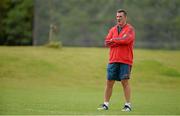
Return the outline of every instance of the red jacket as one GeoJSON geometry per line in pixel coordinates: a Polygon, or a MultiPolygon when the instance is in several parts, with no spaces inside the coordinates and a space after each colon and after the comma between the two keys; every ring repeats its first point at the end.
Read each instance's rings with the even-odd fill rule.
{"type": "Polygon", "coordinates": [[[126,24],[122,29],[118,35],[118,32],[117,25],[111,28],[107,36],[106,37],[105,41],[105,45],[110,48],[109,57],[109,63],[118,62],[127,64],[132,65],[133,63],[133,49],[135,37],[135,33],[134,29],[130,24],[126,24]]]}

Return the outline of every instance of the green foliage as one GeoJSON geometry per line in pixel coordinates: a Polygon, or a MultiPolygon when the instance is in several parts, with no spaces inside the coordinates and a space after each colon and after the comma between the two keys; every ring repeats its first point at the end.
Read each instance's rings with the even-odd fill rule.
{"type": "Polygon", "coordinates": [[[41,0],[35,2],[36,11],[36,21],[35,30],[37,27],[37,33],[35,39],[43,38],[44,42],[41,41],[39,43],[43,44],[44,43],[48,40],[48,35],[49,25],[54,24],[56,24],[59,29],[58,31],[59,35],[59,37],[64,45],[73,45],[88,46],[92,46],[97,45],[102,46],[104,37],[107,31],[107,27],[105,30],[104,27],[104,22],[107,22],[108,28],[111,23],[113,23],[111,21],[114,16],[112,18],[112,13],[109,12],[117,10],[113,7],[115,3],[112,2],[114,1],[102,0],[93,0],[89,1],[85,0],[61,0],[61,4],[60,5],[59,0],[54,0],[50,1],[46,0],[47,2],[49,4],[44,4],[45,2],[41,0]],[[98,6],[103,6],[107,5],[108,4],[111,6],[104,9],[98,6]],[[105,14],[108,13],[108,15],[105,14]],[[46,20],[43,19],[46,18],[46,20]],[[43,11],[48,11],[46,12],[43,11]]]}
{"type": "Polygon", "coordinates": [[[0,44],[21,45],[32,44],[32,37],[34,38],[33,43],[35,45],[41,45],[47,43],[49,40],[49,32],[51,23],[57,27],[56,33],[57,35],[57,41],[61,41],[63,45],[76,46],[104,46],[104,39],[109,30],[116,22],[115,16],[116,14],[116,10],[120,8],[125,8],[128,12],[128,21],[135,27],[136,31],[136,47],[159,48],[175,49],[179,49],[180,43],[179,35],[180,25],[180,16],[179,18],[180,10],[180,0],[141,0],[143,1],[135,0],[71,0],[6,0],[0,0],[0,8],[1,12],[0,19],[0,27],[0,44]]]}
{"type": "Polygon", "coordinates": [[[32,34],[33,16],[33,4],[32,0],[18,0],[16,1],[9,1],[8,4],[8,10],[6,11],[6,15],[3,19],[4,25],[4,29],[5,37],[6,39],[4,43],[0,43],[2,44],[13,45],[27,45],[32,44],[32,34]]]}
{"type": "MultiPolygon", "coordinates": [[[[37,30],[38,28],[40,33],[44,30],[45,33],[48,34],[44,27],[48,27],[51,21],[58,25],[59,29],[59,35],[64,45],[94,46],[103,46],[104,37],[105,37],[110,27],[114,25],[116,21],[115,18],[116,10],[120,8],[125,8],[128,12],[128,21],[135,27],[136,31],[136,47],[160,48],[175,49],[179,48],[179,29],[180,27],[179,22],[180,22],[179,18],[180,7],[179,9],[180,0],[163,0],[159,1],[155,0],[144,0],[140,2],[137,0],[122,0],[124,1],[118,0],[93,0],[89,1],[85,0],[62,0],[60,5],[58,0],[51,0],[50,5],[44,4],[44,1],[37,0],[35,6],[38,6],[37,11],[41,11],[37,15],[37,22],[41,23],[42,21],[48,22],[41,24],[37,25],[37,30]],[[45,21],[43,16],[50,17],[45,21]],[[43,5],[39,7],[38,3],[39,4],[43,5]]],[[[48,35],[44,36],[44,34],[36,33],[39,34],[37,38],[43,38],[46,42],[48,35]]]]}
{"type": "Polygon", "coordinates": [[[52,48],[62,48],[62,43],[60,42],[54,41],[49,42],[46,46],[52,48]]]}
{"type": "Polygon", "coordinates": [[[179,31],[180,26],[178,22],[180,22],[179,18],[180,9],[179,4],[180,6],[180,1],[178,0],[171,0],[173,1],[165,0],[158,0],[160,1],[154,0],[144,0],[140,2],[137,0],[128,0],[124,2],[124,8],[128,9],[130,19],[135,26],[136,27],[137,39],[136,46],[142,47],[155,48],[165,48],[172,49],[179,48],[179,40],[180,42],[179,35],[180,37],[178,29],[179,31]]]}
{"type": "Polygon", "coordinates": [[[9,6],[10,0],[1,0],[0,3],[0,28],[1,26],[0,31],[0,44],[5,42],[5,29],[4,26],[5,28],[4,20],[7,15],[7,13],[9,6]]]}

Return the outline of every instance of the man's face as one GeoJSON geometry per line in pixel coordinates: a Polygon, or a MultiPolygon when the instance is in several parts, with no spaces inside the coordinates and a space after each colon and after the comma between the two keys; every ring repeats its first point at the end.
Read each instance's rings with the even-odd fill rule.
{"type": "Polygon", "coordinates": [[[121,13],[117,13],[116,17],[117,21],[117,24],[121,26],[123,26],[126,22],[126,17],[123,12],[119,12],[121,13]]]}

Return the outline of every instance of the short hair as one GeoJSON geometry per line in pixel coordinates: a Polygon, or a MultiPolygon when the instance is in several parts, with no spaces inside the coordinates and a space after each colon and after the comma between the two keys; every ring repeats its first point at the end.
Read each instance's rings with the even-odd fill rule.
{"type": "Polygon", "coordinates": [[[117,13],[119,13],[123,12],[126,17],[127,15],[127,11],[126,11],[123,9],[119,9],[118,8],[117,13]]]}

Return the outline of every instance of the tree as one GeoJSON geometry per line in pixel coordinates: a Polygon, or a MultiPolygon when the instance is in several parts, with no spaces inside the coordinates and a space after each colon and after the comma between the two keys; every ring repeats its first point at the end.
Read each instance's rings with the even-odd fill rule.
{"type": "Polygon", "coordinates": [[[7,36],[6,39],[6,44],[11,45],[28,45],[32,44],[32,34],[33,16],[33,1],[31,0],[17,0],[15,1],[11,1],[11,5],[10,9],[7,14],[7,16],[4,20],[5,26],[5,32],[7,36]]]}
{"type": "Polygon", "coordinates": [[[0,44],[3,44],[4,43],[6,39],[5,40],[6,36],[5,34],[5,30],[4,26],[5,28],[4,20],[7,15],[7,12],[9,8],[10,4],[10,0],[0,0],[0,12],[1,10],[0,15],[0,28],[1,26],[0,31],[0,44]]]}

